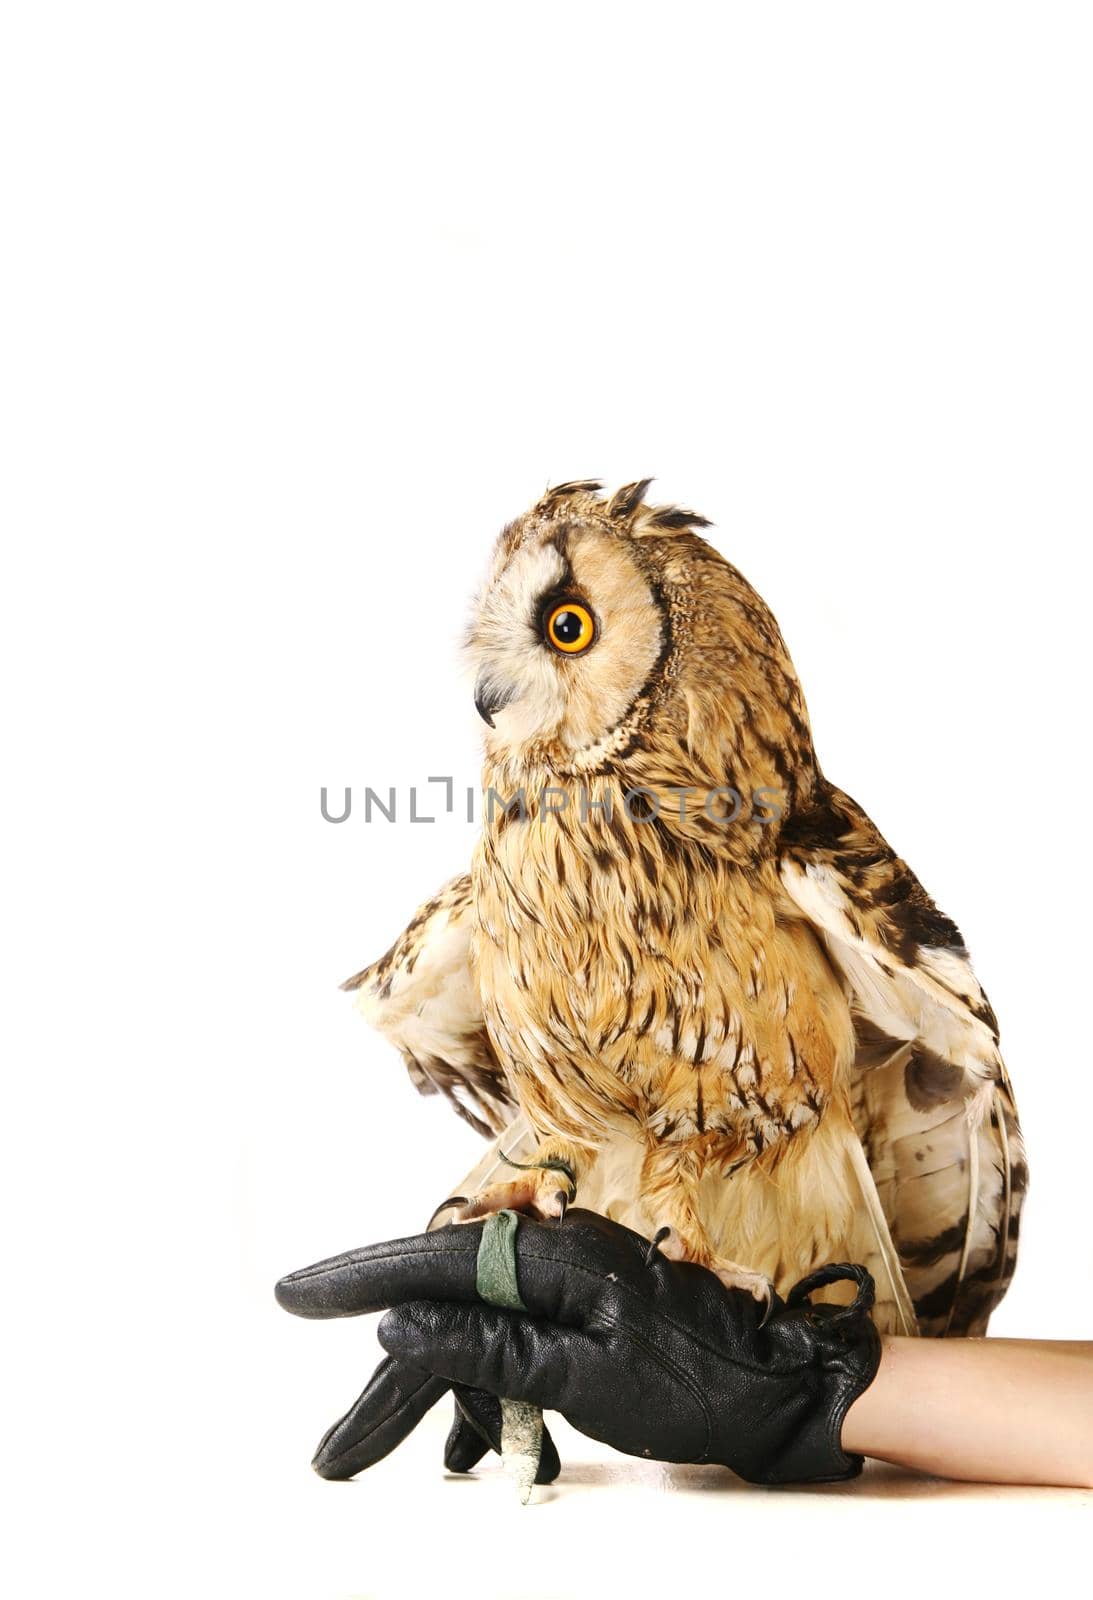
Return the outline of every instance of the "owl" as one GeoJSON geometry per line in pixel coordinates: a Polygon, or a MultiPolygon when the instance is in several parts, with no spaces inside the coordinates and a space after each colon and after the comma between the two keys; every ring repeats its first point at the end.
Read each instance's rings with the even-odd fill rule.
{"type": "Polygon", "coordinates": [[[452,1197],[453,1222],[506,1208],[557,1217],[575,1199],[651,1233],[666,1254],[706,1265],[728,1285],[766,1300],[827,1260],[864,1261],[878,1282],[877,1321],[885,1331],[980,1335],[1013,1273],[1027,1164],[996,1022],[959,934],[859,806],[822,774],[800,685],[775,619],[755,590],[702,536],[707,520],[682,508],[646,503],[646,479],[605,497],[595,481],[561,483],[502,531],[467,631],[477,707],[485,725],[482,828],[469,869],[422,907],[387,954],[348,981],[365,1016],[398,1047],[419,1090],[444,1093],[473,1127],[498,1138],[470,1193],[452,1197]]]}

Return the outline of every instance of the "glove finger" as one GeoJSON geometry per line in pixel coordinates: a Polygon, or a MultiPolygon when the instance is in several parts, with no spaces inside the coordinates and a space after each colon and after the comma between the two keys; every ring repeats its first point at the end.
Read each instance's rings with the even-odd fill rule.
{"type": "Polygon", "coordinates": [[[313,1469],[325,1479],[349,1479],[387,1455],[407,1437],[424,1415],[448,1390],[451,1384],[427,1371],[389,1357],[377,1367],[364,1391],[347,1413],[329,1429],[320,1442],[312,1462],[313,1469]]]}
{"type": "MultiPolygon", "coordinates": [[[[492,1394],[460,1385],[454,1388],[455,1415],[445,1448],[445,1465],[451,1472],[469,1473],[489,1449],[499,1454],[501,1446],[501,1418],[500,1401],[492,1394]]],[[[556,1446],[548,1430],[544,1424],[536,1483],[545,1484],[553,1482],[562,1470],[556,1446]]]]}
{"type": "Polygon", "coordinates": [[[602,1364],[602,1352],[592,1336],[486,1305],[468,1306],[443,1302],[417,1302],[391,1309],[381,1320],[377,1332],[381,1344],[392,1355],[454,1383],[485,1390],[495,1396],[531,1402],[542,1408],[565,1412],[571,1376],[583,1366],[602,1364]]]}
{"type": "MultiPolygon", "coordinates": [[[[350,1316],[385,1309],[416,1299],[476,1302],[477,1255],[483,1224],[469,1222],[348,1252],[289,1274],[276,1285],[277,1302],[294,1314],[311,1318],[350,1316]]],[[[648,1298],[653,1289],[645,1261],[649,1242],[629,1230],[590,1213],[571,1209],[561,1222],[542,1223],[522,1216],[516,1238],[517,1272],[521,1297],[531,1313],[579,1327],[587,1314],[596,1278],[614,1277],[648,1298]]]]}
{"type": "Polygon", "coordinates": [[[351,1316],[384,1309],[407,1299],[430,1295],[438,1298],[475,1299],[476,1264],[482,1224],[469,1224],[444,1228],[398,1240],[387,1241],[338,1255],[291,1273],[278,1282],[274,1291],[280,1306],[294,1314],[312,1319],[351,1316]]]}
{"type": "Polygon", "coordinates": [[[444,1465],[448,1471],[461,1474],[469,1473],[491,1449],[491,1441],[470,1420],[461,1406],[457,1395],[455,1399],[453,1419],[444,1450],[444,1465]]]}

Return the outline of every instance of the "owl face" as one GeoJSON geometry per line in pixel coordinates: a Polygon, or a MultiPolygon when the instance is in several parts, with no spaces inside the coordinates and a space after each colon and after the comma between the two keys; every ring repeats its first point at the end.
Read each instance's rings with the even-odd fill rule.
{"type": "Polygon", "coordinates": [[[468,643],[476,675],[475,704],[489,728],[487,742],[494,754],[517,755],[531,746],[552,747],[570,756],[592,754],[622,728],[670,647],[671,625],[664,599],[631,542],[614,529],[601,501],[596,509],[557,492],[500,536],[489,577],[474,609],[468,643]]]}

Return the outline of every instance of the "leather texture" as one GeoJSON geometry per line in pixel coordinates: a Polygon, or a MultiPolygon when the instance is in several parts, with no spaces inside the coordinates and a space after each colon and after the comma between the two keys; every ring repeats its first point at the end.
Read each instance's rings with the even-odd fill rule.
{"type": "Polygon", "coordinates": [[[853,1477],[863,1460],[842,1450],[839,1437],[845,1412],[876,1375],[881,1343],[869,1317],[873,1281],[861,1266],[833,1265],[811,1275],[766,1317],[751,1295],[726,1288],[704,1267],[667,1260],[633,1231],[590,1212],[571,1209],[559,1223],[521,1218],[516,1241],[517,1277],[527,1314],[483,1305],[474,1289],[481,1224],[457,1225],[337,1256],[282,1279],[275,1291],[282,1306],[300,1316],[323,1318],[385,1310],[378,1336],[389,1355],[353,1408],[324,1438],[315,1466],[327,1476],[349,1476],[393,1449],[448,1386],[455,1385],[465,1428],[449,1437],[446,1455],[455,1470],[469,1470],[474,1452],[466,1427],[496,1449],[501,1415],[476,1398],[467,1409],[466,1394],[524,1400],[561,1413],[575,1428],[628,1454],[671,1462],[720,1463],[755,1483],[826,1482],[853,1477]],[[857,1285],[852,1306],[812,1305],[809,1293],[841,1278],[857,1285]]]}

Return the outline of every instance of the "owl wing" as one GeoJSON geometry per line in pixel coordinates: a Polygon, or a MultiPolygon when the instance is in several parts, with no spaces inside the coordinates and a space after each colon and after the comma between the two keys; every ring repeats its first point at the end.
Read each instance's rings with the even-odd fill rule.
{"type": "Polygon", "coordinates": [[[471,954],[472,893],[469,874],[453,880],[421,907],[386,955],[342,984],[343,989],[356,992],[358,1010],[400,1050],[413,1083],[422,1094],[444,1093],[458,1114],[486,1137],[501,1130],[514,1103],[506,1078],[488,1035],[471,954]]]}
{"type": "Polygon", "coordinates": [[[788,822],[781,838],[781,879],[795,908],[812,924],[847,989],[858,1038],[850,1089],[855,1121],[922,1334],[982,1334],[1013,1273],[1027,1171],[1013,1094],[999,1050],[997,1021],[974,973],[960,934],[853,800],[826,783],[814,806],[788,822]]]}

